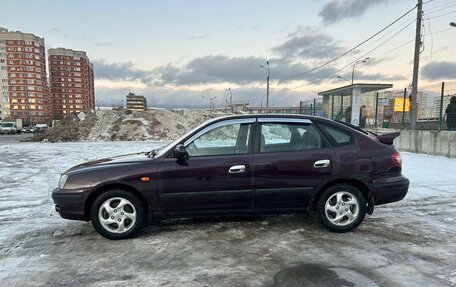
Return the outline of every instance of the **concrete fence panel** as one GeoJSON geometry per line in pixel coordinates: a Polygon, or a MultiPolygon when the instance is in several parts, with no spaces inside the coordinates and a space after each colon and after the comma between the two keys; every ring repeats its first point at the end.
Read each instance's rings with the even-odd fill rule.
{"type": "Polygon", "coordinates": [[[452,158],[456,158],[456,132],[442,131],[432,131],[418,130],[414,131],[408,130],[403,130],[398,138],[395,139],[394,144],[398,150],[439,156],[443,156],[452,158]]]}

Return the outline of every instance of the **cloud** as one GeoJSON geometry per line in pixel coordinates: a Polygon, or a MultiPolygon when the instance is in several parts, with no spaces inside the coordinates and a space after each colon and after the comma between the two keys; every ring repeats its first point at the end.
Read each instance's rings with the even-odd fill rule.
{"type": "Polygon", "coordinates": [[[266,77],[266,72],[258,67],[259,65],[265,63],[265,59],[257,57],[231,57],[224,55],[211,55],[209,56],[199,57],[192,60],[183,66],[179,67],[171,63],[165,66],[160,67],[155,70],[160,76],[159,84],[163,85],[165,84],[184,85],[190,85],[228,82],[240,84],[247,84],[266,77]]]}
{"type": "MultiPolygon", "coordinates": [[[[265,78],[267,74],[259,65],[265,65],[266,59],[258,56],[236,57],[231,57],[224,55],[211,55],[192,59],[187,63],[180,66],[170,63],[155,70],[155,74],[159,75],[159,80],[155,82],[158,85],[195,85],[221,83],[227,82],[242,85],[258,82],[265,78]]],[[[311,69],[317,63],[340,54],[346,49],[341,46],[331,37],[325,34],[321,33],[319,29],[314,27],[299,27],[296,31],[288,35],[284,43],[272,48],[272,52],[277,56],[269,59],[271,75],[271,79],[280,76],[295,75],[311,69]]],[[[301,80],[314,81],[335,72],[334,68],[328,66],[298,77],[284,78],[280,79],[281,83],[294,80],[301,80]]]]}
{"type": "Polygon", "coordinates": [[[96,42],[93,44],[97,47],[101,47],[110,46],[114,44],[110,42],[96,42]]]}
{"type": "MultiPolygon", "coordinates": [[[[292,33],[288,34],[281,44],[271,48],[272,57],[268,58],[259,56],[237,56],[233,57],[221,54],[209,55],[193,58],[181,64],[173,62],[148,70],[137,69],[132,62],[110,63],[102,59],[94,61],[96,79],[97,99],[104,105],[111,105],[123,99],[129,88],[137,94],[141,94],[146,96],[151,106],[168,107],[207,107],[207,100],[202,98],[203,94],[207,98],[216,96],[216,106],[223,106],[228,96],[224,91],[224,86],[233,88],[233,101],[248,101],[251,105],[259,106],[266,89],[264,85],[252,93],[259,83],[265,79],[267,74],[265,70],[259,67],[269,61],[271,81],[271,94],[270,103],[274,106],[286,106],[315,96],[316,91],[311,91],[313,83],[332,82],[336,80],[338,65],[332,64],[308,73],[303,73],[347,50],[341,42],[324,33],[317,27],[299,27],[292,33]],[[296,88],[287,89],[283,84],[291,82],[296,88]],[[306,84],[293,81],[306,81],[306,84]]],[[[378,82],[404,80],[403,76],[377,73],[373,74],[365,74],[360,71],[356,75],[356,80],[366,80],[378,82]]],[[[192,39],[202,38],[206,35],[195,35],[192,39]]]]}
{"type": "Polygon", "coordinates": [[[333,38],[320,32],[318,28],[310,27],[300,27],[297,32],[288,35],[289,38],[282,44],[271,49],[284,58],[291,59],[328,59],[340,54],[346,50],[342,47],[333,38]]]}
{"type": "Polygon", "coordinates": [[[96,79],[105,79],[115,81],[121,80],[126,81],[140,81],[144,83],[152,82],[153,78],[153,72],[151,71],[142,70],[135,68],[133,62],[117,63],[108,63],[104,59],[99,60],[93,60],[94,72],[96,79]]]}
{"type": "Polygon", "coordinates": [[[356,80],[366,80],[378,82],[387,81],[398,81],[405,80],[408,78],[402,75],[391,75],[379,73],[371,74],[369,74],[361,72],[357,72],[355,76],[356,76],[356,80]]]}
{"type": "Polygon", "coordinates": [[[197,35],[190,36],[186,38],[187,41],[191,41],[204,39],[209,37],[212,35],[209,33],[205,34],[197,35]]]}
{"type": "MultiPolygon", "coordinates": [[[[198,85],[224,83],[233,83],[239,85],[246,85],[258,82],[266,78],[267,72],[259,65],[265,65],[266,59],[257,57],[229,57],[225,55],[213,55],[203,57],[195,58],[183,66],[177,66],[170,63],[155,70],[159,78],[155,83],[160,86],[167,85],[198,85]]],[[[336,69],[328,66],[317,70],[311,73],[307,73],[301,76],[297,76],[288,78],[280,78],[280,76],[289,75],[295,75],[311,69],[313,66],[300,62],[295,62],[282,58],[274,58],[269,59],[271,80],[279,80],[279,84],[295,80],[301,80],[314,81],[336,72],[336,69]]]]}
{"type": "Polygon", "coordinates": [[[319,13],[319,16],[322,18],[324,23],[334,23],[339,22],[345,19],[356,18],[361,16],[368,10],[374,6],[377,5],[389,2],[389,0],[332,0],[325,4],[319,13]]]}
{"type": "Polygon", "coordinates": [[[441,62],[433,62],[429,64],[424,66],[422,70],[422,76],[427,80],[435,80],[448,79],[452,79],[456,78],[456,62],[451,62],[443,61],[441,62]]]}

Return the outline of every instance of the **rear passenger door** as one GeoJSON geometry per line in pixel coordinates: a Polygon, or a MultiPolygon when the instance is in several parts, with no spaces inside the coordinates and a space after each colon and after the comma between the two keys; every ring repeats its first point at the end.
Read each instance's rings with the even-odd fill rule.
{"type": "Polygon", "coordinates": [[[306,208],[316,187],[325,181],[331,176],[334,157],[334,151],[332,147],[310,120],[294,118],[258,118],[258,124],[256,130],[256,142],[253,167],[254,206],[257,211],[276,209],[301,209],[306,208]]]}

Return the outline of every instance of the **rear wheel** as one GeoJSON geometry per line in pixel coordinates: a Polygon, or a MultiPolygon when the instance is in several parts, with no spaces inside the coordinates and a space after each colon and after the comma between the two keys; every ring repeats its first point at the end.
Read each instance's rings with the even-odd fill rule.
{"type": "Polygon", "coordinates": [[[351,185],[345,184],[341,184],[330,187],[322,193],[317,204],[317,212],[321,222],[328,230],[335,232],[347,232],[352,230],[358,226],[363,220],[367,211],[366,200],[364,196],[359,189],[351,185]]]}
{"type": "Polygon", "coordinates": [[[145,213],[143,205],[139,199],[129,192],[122,190],[111,190],[98,196],[92,205],[90,212],[90,216],[92,224],[97,232],[104,237],[110,239],[123,239],[131,237],[140,230],[144,223],[145,213]]]}

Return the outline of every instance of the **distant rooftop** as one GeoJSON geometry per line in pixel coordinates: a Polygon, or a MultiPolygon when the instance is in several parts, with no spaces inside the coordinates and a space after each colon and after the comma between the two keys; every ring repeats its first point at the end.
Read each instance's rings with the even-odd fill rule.
{"type": "Polygon", "coordinates": [[[367,83],[357,83],[349,85],[340,87],[324,91],[318,93],[318,95],[324,96],[327,95],[335,95],[333,96],[347,95],[352,94],[353,89],[356,88],[360,88],[362,93],[372,92],[385,89],[391,88],[394,86],[391,84],[383,84],[377,83],[379,84],[367,83]]]}
{"type": "Polygon", "coordinates": [[[10,31],[4,27],[0,27],[0,40],[15,40],[32,41],[37,42],[42,45],[44,45],[44,38],[37,36],[32,33],[26,33],[19,31],[10,31]]]}
{"type": "Polygon", "coordinates": [[[58,47],[60,48],[54,48],[48,49],[48,54],[51,55],[68,56],[72,56],[83,57],[88,59],[87,55],[85,51],[81,51],[70,49],[64,48],[58,47]]]}

